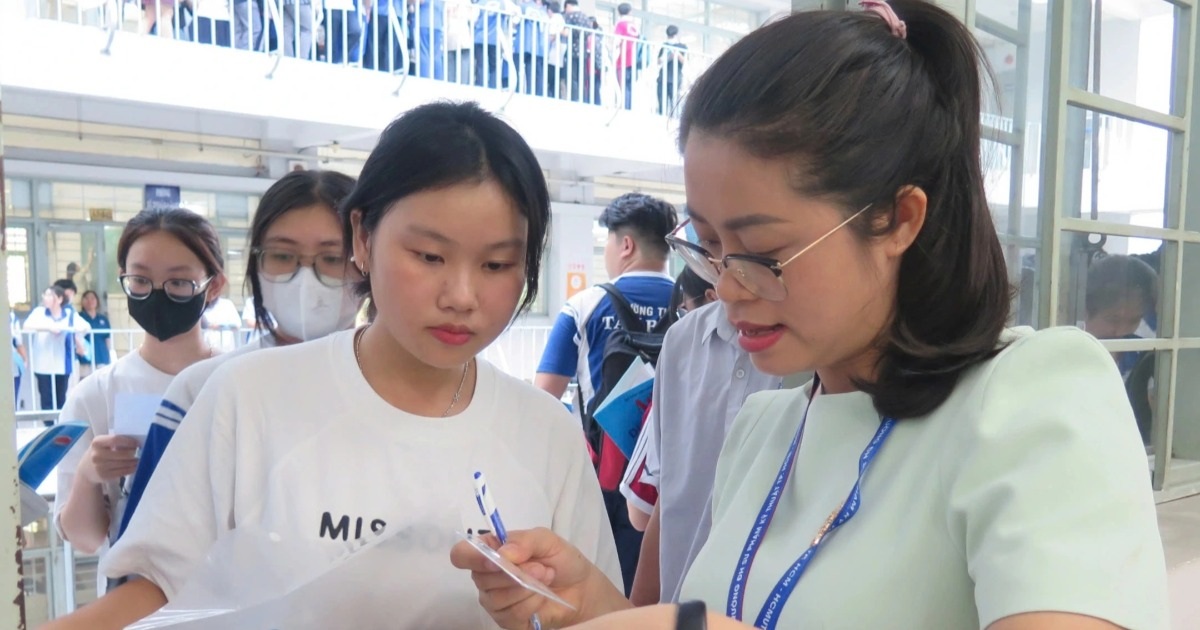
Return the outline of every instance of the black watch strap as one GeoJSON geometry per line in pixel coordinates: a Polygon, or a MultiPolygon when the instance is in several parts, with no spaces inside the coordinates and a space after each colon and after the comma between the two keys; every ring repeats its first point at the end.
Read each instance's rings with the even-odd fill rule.
{"type": "Polygon", "coordinates": [[[702,601],[689,601],[681,603],[678,607],[675,626],[675,630],[706,630],[707,626],[706,604],[702,601]]]}

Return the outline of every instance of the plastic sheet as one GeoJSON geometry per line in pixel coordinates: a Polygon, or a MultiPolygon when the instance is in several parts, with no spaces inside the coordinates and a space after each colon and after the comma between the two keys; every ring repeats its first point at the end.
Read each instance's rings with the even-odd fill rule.
{"type": "Polygon", "coordinates": [[[126,630],[148,630],[168,627],[177,630],[269,630],[289,628],[387,627],[386,620],[373,618],[387,607],[371,606],[368,600],[381,596],[369,581],[381,571],[396,570],[402,548],[387,543],[392,539],[386,533],[342,545],[331,545],[327,542],[285,539],[274,533],[244,527],[229,531],[216,542],[201,566],[167,607],[131,626],[126,630]]]}

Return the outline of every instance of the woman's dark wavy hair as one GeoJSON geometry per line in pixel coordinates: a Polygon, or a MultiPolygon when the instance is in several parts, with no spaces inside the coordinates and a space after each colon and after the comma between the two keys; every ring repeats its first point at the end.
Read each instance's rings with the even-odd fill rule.
{"type": "Polygon", "coordinates": [[[956,17],[924,0],[893,0],[890,5],[907,26],[907,39],[897,38],[877,13],[816,11],[795,14],[760,28],[734,45],[697,81],[686,101],[681,119],[680,146],[695,132],[731,140],[760,158],[790,160],[794,165],[793,187],[801,194],[826,198],[842,205],[847,216],[870,203],[872,208],[850,226],[864,240],[893,230],[895,201],[908,185],[922,188],[929,198],[924,226],[902,258],[892,319],[877,340],[880,356],[874,381],[855,384],[871,396],[879,414],[897,418],[919,417],[934,411],[948,398],[963,371],[995,355],[1007,319],[1011,295],[1003,254],[986,202],[980,158],[980,122],[983,56],[978,43],[956,17]]]}
{"type": "Polygon", "coordinates": [[[289,211],[321,204],[328,207],[335,218],[339,218],[338,209],[343,199],[348,196],[356,181],[351,177],[335,171],[306,170],[291,172],[279,179],[263,194],[257,207],[249,231],[249,243],[251,254],[247,261],[245,282],[253,296],[257,330],[270,333],[272,318],[263,301],[257,251],[262,247],[266,234],[273,223],[289,211]]]}
{"type": "MultiPolygon", "coordinates": [[[[362,211],[361,228],[371,235],[394,203],[413,194],[463,184],[494,180],[526,219],[528,230],[525,257],[525,293],[517,313],[526,311],[536,300],[539,287],[541,258],[548,238],[551,212],[549,194],[543,172],[531,148],[513,128],[475,103],[440,102],[420,106],[404,114],[385,129],[363,168],[357,185],[341,206],[347,255],[352,255],[353,232],[350,219],[354,210],[362,211]]],[[[371,297],[371,277],[365,277],[356,287],[360,296],[371,297]]]]}

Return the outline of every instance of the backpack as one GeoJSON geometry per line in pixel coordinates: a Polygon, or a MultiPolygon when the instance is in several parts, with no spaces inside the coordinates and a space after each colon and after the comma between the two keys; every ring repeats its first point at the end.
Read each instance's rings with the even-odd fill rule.
{"type": "Polygon", "coordinates": [[[666,331],[675,320],[671,317],[664,318],[652,331],[646,332],[644,323],[637,317],[628,301],[612,283],[598,285],[608,293],[618,317],[618,326],[612,330],[605,344],[602,356],[600,382],[596,385],[594,395],[584,408],[581,404],[580,409],[583,426],[588,443],[594,452],[602,459],[605,440],[604,429],[594,420],[594,414],[599,405],[605,400],[612,389],[638,357],[651,366],[655,366],[661,350],[666,331]]]}

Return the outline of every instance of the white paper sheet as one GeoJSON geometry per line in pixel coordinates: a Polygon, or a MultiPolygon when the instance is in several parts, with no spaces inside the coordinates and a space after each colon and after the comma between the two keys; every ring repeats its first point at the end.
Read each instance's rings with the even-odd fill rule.
{"type": "Polygon", "coordinates": [[[130,436],[138,439],[139,444],[143,443],[161,402],[161,396],[152,394],[122,392],[115,395],[115,411],[111,432],[116,435],[130,436]]]}

